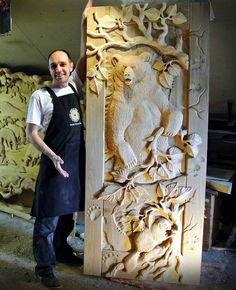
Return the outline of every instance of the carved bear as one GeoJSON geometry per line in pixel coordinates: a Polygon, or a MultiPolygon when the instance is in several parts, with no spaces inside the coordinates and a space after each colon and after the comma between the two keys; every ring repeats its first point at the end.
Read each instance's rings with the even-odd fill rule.
{"type": "Polygon", "coordinates": [[[160,129],[163,137],[159,143],[160,148],[154,150],[162,150],[161,147],[165,148],[168,141],[168,137],[176,136],[182,125],[183,117],[182,113],[169,102],[168,97],[161,88],[156,79],[156,75],[152,68],[151,61],[151,54],[146,51],[139,55],[121,55],[117,54],[113,56],[111,61],[113,66],[113,91],[109,105],[108,104],[106,135],[107,147],[115,157],[114,169],[120,171],[133,168],[137,165],[143,164],[147,159],[149,152],[147,149],[147,139],[160,129]]]}

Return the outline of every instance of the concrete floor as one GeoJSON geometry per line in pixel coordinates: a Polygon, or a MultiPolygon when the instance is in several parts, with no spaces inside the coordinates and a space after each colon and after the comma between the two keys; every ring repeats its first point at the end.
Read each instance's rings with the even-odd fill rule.
{"type": "MultiPolygon", "coordinates": [[[[177,290],[181,289],[188,290],[224,290],[236,289],[236,252],[227,250],[218,250],[212,249],[203,253],[201,283],[199,286],[180,285],[168,284],[163,284],[155,282],[141,281],[133,281],[109,280],[105,278],[95,277],[84,275],[81,267],[75,266],[70,266],[58,263],[56,267],[56,273],[64,285],[63,290],[104,289],[122,290],[143,289],[170,290],[177,290]]],[[[6,213],[0,212],[0,290],[40,290],[47,289],[34,277],[34,262],[32,254],[31,241],[33,224],[32,223],[16,217],[13,217],[6,213]]],[[[72,238],[69,242],[73,245],[76,241],[72,238]]]]}

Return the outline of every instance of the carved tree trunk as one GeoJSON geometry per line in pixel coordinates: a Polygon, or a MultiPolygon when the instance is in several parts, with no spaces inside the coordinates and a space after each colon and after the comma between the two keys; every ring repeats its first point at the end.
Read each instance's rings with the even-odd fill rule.
{"type": "Polygon", "coordinates": [[[204,3],[184,3],[176,5],[161,3],[149,8],[149,4],[119,7],[95,7],[90,9],[88,17],[87,40],[87,84],[86,143],[87,147],[85,245],[85,273],[98,276],[145,279],[177,283],[199,284],[201,260],[204,211],[208,109],[208,6],[204,3]]]}

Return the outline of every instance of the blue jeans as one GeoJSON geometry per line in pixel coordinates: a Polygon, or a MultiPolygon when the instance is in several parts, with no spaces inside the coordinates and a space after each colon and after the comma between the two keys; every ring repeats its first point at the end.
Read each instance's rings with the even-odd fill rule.
{"type": "Polygon", "coordinates": [[[52,272],[55,265],[56,259],[53,241],[53,236],[57,226],[59,217],[52,217],[36,218],[34,225],[33,236],[33,253],[35,260],[37,264],[35,268],[35,271],[38,275],[43,276],[48,274],[52,272]]]}
{"type": "Polygon", "coordinates": [[[38,275],[42,276],[52,272],[55,265],[57,255],[63,254],[65,255],[69,253],[73,250],[67,243],[67,238],[70,234],[74,226],[73,213],[67,215],[52,217],[47,217],[41,218],[37,217],[34,224],[33,239],[33,252],[36,263],[35,271],[38,275]]]}

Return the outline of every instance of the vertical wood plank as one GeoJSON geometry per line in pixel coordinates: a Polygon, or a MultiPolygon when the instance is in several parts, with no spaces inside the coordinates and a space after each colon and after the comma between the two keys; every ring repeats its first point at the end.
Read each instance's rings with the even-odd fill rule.
{"type": "MultiPolygon", "coordinates": [[[[89,83],[87,81],[86,96],[86,171],[86,185],[85,218],[85,234],[84,257],[84,273],[101,276],[101,257],[103,225],[102,218],[103,206],[103,202],[98,200],[94,201],[92,196],[102,189],[104,176],[104,139],[104,99],[105,91],[104,87],[98,96],[92,93],[91,92],[88,87],[89,83]],[[100,215],[95,221],[92,217],[94,211],[100,211],[100,215]]],[[[90,8],[88,15],[88,29],[93,30],[92,26],[94,25],[93,14],[95,8],[90,8]]],[[[87,63],[87,70],[93,66],[95,62],[95,58],[88,58],[87,63]]],[[[95,42],[100,40],[94,40],[95,42]]]]}
{"type": "Polygon", "coordinates": [[[203,142],[200,146],[200,150],[196,159],[189,159],[187,162],[187,170],[188,176],[187,181],[187,185],[195,189],[194,197],[191,202],[186,205],[184,216],[184,220],[183,247],[182,251],[183,255],[183,283],[190,284],[199,284],[200,280],[203,234],[204,217],[205,199],[205,194],[207,155],[208,112],[209,77],[209,68],[208,33],[209,12],[208,3],[196,3],[190,2],[189,6],[190,36],[189,34],[190,48],[190,68],[189,91],[189,109],[188,128],[189,134],[196,133],[200,135],[203,142]]]}

